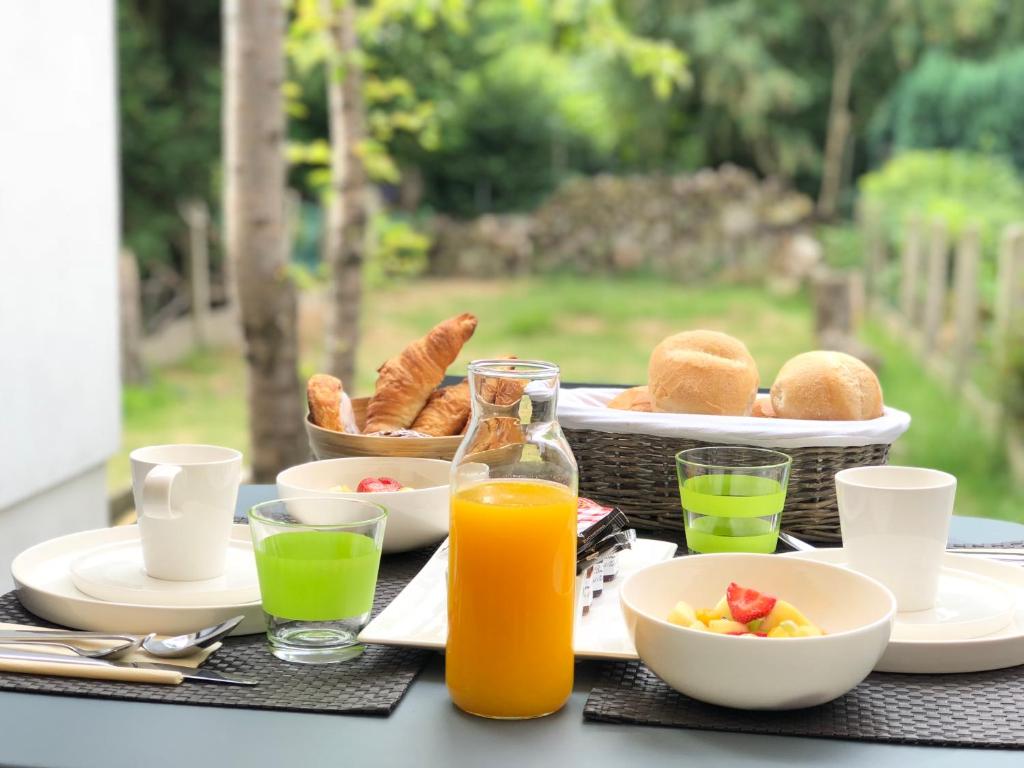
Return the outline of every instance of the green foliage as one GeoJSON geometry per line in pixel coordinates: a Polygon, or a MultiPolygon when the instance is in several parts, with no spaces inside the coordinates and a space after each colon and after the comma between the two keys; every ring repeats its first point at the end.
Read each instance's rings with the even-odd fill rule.
{"type": "MultiPolygon", "coordinates": [[[[686,57],[670,42],[636,35],[619,16],[611,0],[554,3],[505,0],[422,2],[418,0],[375,0],[360,8],[359,28],[368,136],[360,150],[369,175],[377,182],[398,184],[402,167],[417,166],[424,178],[428,202],[434,207],[461,214],[530,207],[572,172],[595,170],[607,164],[610,153],[619,141],[607,77],[611,70],[628,72],[630,88],[643,81],[648,99],[663,100],[687,83],[686,57]]],[[[287,87],[291,115],[306,116],[293,133],[298,142],[289,156],[304,165],[306,184],[323,183],[326,175],[314,172],[324,159],[316,157],[316,142],[324,136],[323,82],[319,74],[324,63],[345,64],[336,60],[317,0],[298,0],[286,45],[295,80],[287,87]]]]}
{"type": "Polygon", "coordinates": [[[512,210],[532,207],[574,169],[590,170],[598,166],[617,140],[609,104],[594,87],[594,65],[588,61],[573,61],[550,50],[546,45],[537,44],[514,46],[459,78],[450,109],[441,123],[442,147],[420,159],[430,200],[441,209],[466,215],[482,210],[512,210]]]}
{"type": "Polygon", "coordinates": [[[372,244],[364,276],[368,284],[378,286],[394,280],[416,277],[424,272],[428,263],[428,254],[431,244],[430,238],[417,229],[411,221],[398,215],[383,213],[377,213],[370,220],[370,239],[372,244]]]}
{"type": "Polygon", "coordinates": [[[944,150],[917,150],[898,155],[878,170],[861,177],[860,187],[864,202],[877,212],[888,240],[895,246],[903,241],[905,228],[912,217],[919,216],[925,222],[940,219],[944,221],[952,239],[958,238],[967,226],[977,226],[981,238],[983,259],[979,269],[983,303],[991,305],[995,292],[997,248],[1005,226],[1019,222],[1024,216],[1024,184],[1008,161],[992,156],[944,150]]]}
{"type": "Polygon", "coordinates": [[[877,171],[864,175],[859,182],[864,200],[878,212],[891,239],[898,240],[900,232],[912,215],[920,215],[927,219],[940,218],[945,220],[953,237],[958,236],[968,224],[973,224],[979,227],[986,251],[993,251],[1004,227],[1020,220],[1024,212],[1024,184],[1007,161],[991,156],[944,150],[917,150],[898,155],[877,171]]]}
{"type": "Polygon", "coordinates": [[[1010,339],[1005,341],[1007,353],[1004,365],[1004,370],[1000,371],[1000,396],[1006,408],[1008,418],[1019,428],[1024,428],[1024,328],[1017,328],[1012,331],[1010,339]]]}
{"type": "Polygon", "coordinates": [[[938,51],[930,53],[898,84],[889,102],[872,123],[871,136],[875,151],[880,152],[889,147],[896,151],[919,148],[956,148],[1009,156],[1019,170],[1024,170],[1024,133],[1020,130],[1024,122],[1024,46],[987,61],[975,61],[958,59],[938,51]]]}
{"type": "Polygon", "coordinates": [[[135,252],[144,271],[154,264],[180,261],[180,244],[185,227],[178,213],[178,202],[191,197],[204,198],[215,207],[218,197],[215,182],[220,149],[220,97],[219,4],[214,0],[200,0],[182,5],[165,0],[118,0],[118,70],[124,243],[135,252]]]}
{"type": "Polygon", "coordinates": [[[839,269],[859,269],[863,264],[864,245],[861,230],[856,227],[844,225],[822,225],[817,228],[815,233],[822,246],[824,260],[829,266],[839,269]]]}

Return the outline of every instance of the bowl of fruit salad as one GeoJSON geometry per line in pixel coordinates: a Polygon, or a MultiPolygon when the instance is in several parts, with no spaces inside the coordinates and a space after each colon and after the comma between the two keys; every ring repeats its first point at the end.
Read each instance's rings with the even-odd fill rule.
{"type": "Polygon", "coordinates": [[[880,583],[857,572],[837,566],[770,555],[729,553],[687,556],[655,564],[633,574],[621,587],[620,598],[627,627],[642,661],[674,690],[701,701],[734,708],[779,710],[815,706],[842,696],[862,681],[880,659],[888,643],[897,604],[891,592],[880,583]],[[816,567],[792,567],[795,562],[816,567]]]}
{"type": "Polygon", "coordinates": [[[298,520],[312,524],[316,523],[314,509],[303,509],[300,499],[304,497],[339,496],[367,500],[384,506],[388,511],[383,544],[383,553],[402,552],[437,543],[447,535],[449,522],[449,477],[452,463],[445,460],[405,457],[352,457],[315,461],[286,469],[277,475],[277,488],[280,498],[297,500],[288,507],[298,520]]]}

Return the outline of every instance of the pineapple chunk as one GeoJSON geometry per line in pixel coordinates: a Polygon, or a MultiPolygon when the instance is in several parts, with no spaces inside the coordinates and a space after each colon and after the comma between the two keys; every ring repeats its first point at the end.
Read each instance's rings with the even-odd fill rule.
{"type": "Polygon", "coordinates": [[[811,622],[797,609],[790,603],[784,600],[779,599],[772,610],[764,620],[760,627],[759,631],[766,632],[771,636],[771,631],[787,621],[799,626],[813,626],[811,622]]]}
{"type": "Polygon", "coordinates": [[[699,609],[696,614],[699,619],[708,626],[712,620],[728,619],[731,621],[732,617],[726,598],[723,596],[713,609],[699,609]]]}
{"type": "Polygon", "coordinates": [[[767,634],[768,638],[790,638],[799,636],[800,626],[793,621],[788,619],[782,621],[776,626],[769,630],[767,634]]]}
{"type": "Polygon", "coordinates": [[[791,620],[785,620],[768,632],[768,638],[789,638],[822,636],[825,633],[819,628],[811,624],[799,625],[791,620]]]}
{"type": "Polygon", "coordinates": [[[685,627],[692,627],[696,624],[701,624],[701,629],[704,625],[698,619],[693,607],[684,601],[677,602],[667,619],[671,623],[685,627]]]}
{"type": "Polygon", "coordinates": [[[824,632],[819,628],[817,626],[808,624],[808,625],[799,626],[797,632],[797,637],[815,637],[824,635],[824,632]]]}
{"type": "Polygon", "coordinates": [[[723,634],[736,633],[740,632],[744,633],[748,632],[747,626],[730,618],[712,619],[708,624],[708,628],[711,632],[723,634]]]}

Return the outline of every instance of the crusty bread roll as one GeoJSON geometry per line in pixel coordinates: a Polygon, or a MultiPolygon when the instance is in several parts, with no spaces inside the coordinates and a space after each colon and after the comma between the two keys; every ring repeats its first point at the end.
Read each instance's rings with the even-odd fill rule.
{"type": "Polygon", "coordinates": [[[646,412],[652,412],[652,405],[648,386],[639,386],[624,390],[611,400],[607,405],[608,408],[633,411],[646,412]]]}
{"type": "Polygon", "coordinates": [[[875,373],[859,359],[845,353],[830,351],[812,351],[795,356],[783,365],[771,389],[772,408],[778,418],[821,420],[864,420],[880,417],[884,411],[881,386],[875,373]]]}
{"type": "Polygon", "coordinates": [[[770,395],[760,395],[759,393],[752,407],[750,415],[755,417],[770,418],[774,418],[775,414],[772,405],[770,395]]]}
{"type": "Polygon", "coordinates": [[[654,349],[649,362],[649,390],[654,411],[665,412],[722,415],[747,415],[756,396],[759,380],[757,367],[745,345],[729,335],[715,331],[697,330],[680,333],[666,338],[654,349]]]}

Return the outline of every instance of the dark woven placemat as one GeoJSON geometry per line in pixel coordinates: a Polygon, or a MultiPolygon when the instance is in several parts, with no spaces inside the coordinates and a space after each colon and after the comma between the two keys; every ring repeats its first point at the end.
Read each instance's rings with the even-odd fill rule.
{"type": "MultiPolygon", "coordinates": [[[[752,712],[705,704],[674,691],[640,662],[619,662],[603,666],[600,684],[592,690],[584,709],[585,719],[607,722],[689,728],[744,733],[799,736],[922,745],[956,747],[1024,749],[1024,721],[1020,716],[1020,703],[1024,693],[1024,667],[975,673],[942,675],[873,673],[851,692],[830,703],[812,708],[780,712],[752,712]]],[[[1024,549],[1024,541],[984,545],[993,548],[1024,549]]]]}
{"type": "Polygon", "coordinates": [[[957,675],[911,675],[874,673],[847,695],[827,704],[800,710],[776,712],[752,712],[705,704],[673,691],[640,662],[621,662],[607,665],[585,704],[584,715],[588,720],[745,733],[812,737],[952,747],[1024,749],[1024,721],[1020,716],[1021,699],[1024,694],[1024,667],[957,675]]]}
{"type": "MultiPolygon", "coordinates": [[[[387,715],[394,709],[428,658],[428,651],[370,645],[360,657],[346,662],[324,665],[305,665],[282,662],[270,654],[265,634],[226,639],[222,647],[203,665],[207,668],[258,679],[261,684],[251,687],[186,682],[178,686],[98,681],[68,678],[0,673],[0,690],[138,701],[242,708],[333,713],[387,715]]],[[[411,553],[386,556],[382,559],[374,605],[374,615],[390,602],[422,567],[432,552],[430,548],[411,553]]],[[[0,621],[55,626],[26,612],[12,592],[0,597],[0,621]]]]}

